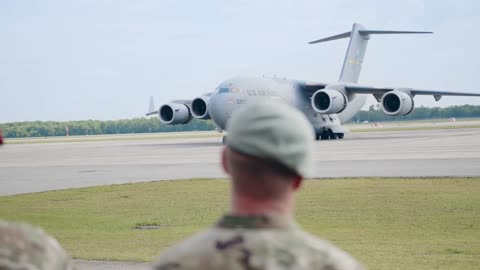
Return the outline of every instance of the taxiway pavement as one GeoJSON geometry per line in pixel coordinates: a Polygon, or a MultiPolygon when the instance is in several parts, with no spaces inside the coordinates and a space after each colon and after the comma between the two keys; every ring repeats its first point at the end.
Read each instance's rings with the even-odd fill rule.
{"type": "MultiPolygon", "coordinates": [[[[219,159],[222,146],[220,137],[194,138],[116,141],[98,142],[75,142],[4,145],[0,150],[0,196],[32,192],[101,185],[173,179],[212,177],[227,177],[221,170],[219,159]]],[[[445,130],[386,132],[365,132],[348,134],[344,140],[320,141],[315,143],[315,177],[404,177],[453,176],[480,176],[480,129],[455,129],[445,130]]]]}

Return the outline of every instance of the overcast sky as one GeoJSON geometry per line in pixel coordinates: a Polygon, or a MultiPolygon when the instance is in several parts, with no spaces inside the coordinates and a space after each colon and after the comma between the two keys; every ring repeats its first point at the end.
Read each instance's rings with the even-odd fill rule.
{"type": "MultiPolygon", "coordinates": [[[[224,80],[237,75],[259,76],[274,75],[295,79],[329,82],[337,81],[347,44],[348,39],[308,46],[308,41],[350,30],[353,22],[361,23],[370,29],[411,30],[435,31],[435,35],[413,36],[374,36],[370,41],[359,83],[376,85],[480,92],[480,59],[479,52],[480,2],[473,0],[408,0],[396,1],[374,0],[284,1],[278,0],[258,1],[182,1],[174,0],[150,1],[136,0],[30,1],[0,0],[0,123],[17,121],[48,120],[118,119],[142,116],[147,111],[149,96],[154,96],[157,106],[172,99],[192,99],[205,92],[211,91],[224,80]]],[[[417,105],[432,106],[445,106],[461,104],[480,104],[480,98],[458,98],[446,97],[437,104],[431,98],[415,97],[417,105]]]]}

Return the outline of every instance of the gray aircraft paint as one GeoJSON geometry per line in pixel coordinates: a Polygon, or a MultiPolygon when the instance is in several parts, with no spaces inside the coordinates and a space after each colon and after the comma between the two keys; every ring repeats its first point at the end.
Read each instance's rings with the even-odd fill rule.
{"type": "MultiPolygon", "coordinates": [[[[211,109],[210,114],[215,123],[222,129],[225,129],[228,120],[232,112],[242,105],[241,99],[247,100],[263,97],[261,91],[276,92],[277,96],[269,96],[272,98],[279,98],[291,105],[302,111],[307,117],[316,131],[320,132],[322,128],[330,128],[336,132],[344,134],[346,130],[341,128],[341,124],[349,121],[356,115],[365,104],[367,99],[367,95],[357,95],[351,96],[346,109],[338,114],[320,114],[314,111],[312,107],[310,97],[302,86],[304,83],[299,81],[276,78],[260,78],[240,77],[224,81],[217,89],[224,87],[231,87],[236,88],[237,93],[233,93],[229,96],[216,94],[212,95],[210,106],[211,109]],[[239,95],[243,95],[243,98],[238,98],[239,95]]],[[[361,65],[364,58],[369,37],[368,35],[360,35],[358,30],[364,30],[363,26],[359,24],[354,24],[351,32],[313,42],[311,44],[342,38],[350,37],[350,41],[348,46],[340,76],[339,82],[357,82],[361,71],[361,65]]]]}
{"type": "Polygon", "coordinates": [[[369,35],[360,35],[358,30],[364,30],[364,27],[358,24],[354,24],[352,28],[351,35],[349,43],[345,57],[341,73],[339,79],[340,82],[350,82],[357,83],[359,78],[362,66],[363,61],[368,43],[369,35]]]}
{"type": "Polygon", "coordinates": [[[317,113],[313,110],[309,96],[304,86],[306,82],[276,78],[237,77],[226,81],[220,84],[216,91],[212,95],[209,106],[209,112],[213,120],[221,129],[225,129],[226,124],[232,113],[239,107],[253,99],[260,98],[266,98],[280,99],[302,111],[310,121],[315,129],[318,131],[325,127],[331,128],[340,133],[345,131],[341,126],[341,124],[351,120],[365,104],[367,96],[366,94],[357,95],[349,102],[346,109],[342,112],[338,114],[321,114],[317,113]],[[219,89],[230,89],[228,93],[224,92],[220,93],[219,89]]]}
{"type": "MultiPolygon", "coordinates": [[[[210,100],[210,114],[215,123],[222,129],[225,129],[228,120],[232,112],[244,103],[241,100],[249,101],[251,99],[267,97],[281,99],[291,105],[302,111],[307,117],[316,131],[319,132],[324,128],[329,128],[333,130],[337,133],[346,133],[345,129],[341,128],[341,124],[349,121],[356,115],[365,104],[368,96],[364,94],[350,96],[347,108],[339,114],[320,114],[315,112],[311,104],[310,95],[307,94],[304,87],[302,87],[305,83],[300,81],[277,78],[265,78],[238,77],[224,82],[216,89],[231,87],[234,92],[229,95],[215,93],[210,100]],[[267,94],[274,92],[278,95],[272,96],[267,94]],[[262,91],[267,91],[265,96],[262,91]]],[[[339,82],[357,82],[361,71],[361,67],[365,54],[369,37],[368,35],[362,35],[358,32],[365,29],[361,24],[353,24],[352,31],[328,38],[311,42],[311,44],[343,38],[350,37],[350,41],[348,46],[340,76],[339,82]]]]}
{"type": "MultiPolygon", "coordinates": [[[[208,112],[211,118],[220,129],[224,130],[229,119],[235,110],[254,99],[261,98],[266,98],[280,99],[303,112],[312,124],[318,135],[322,130],[330,129],[335,133],[344,133],[348,132],[341,125],[354,117],[366,103],[368,93],[373,95],[378,99],[390,92],[398,92],[402,95],[407,94],[412,101],[415,95],[433,95],[437,102],[443,95],[456,96],[480,96],[478,93],[458,92],[401,88],[386,88],[367,86],[357,84],[359,78],[369,39],[371,35],[384,34],[424,34],[433,32],[401,31],[367,30],[361,24],[354,24],[351,31],[309,42],[313,44],[346,38],[350,38],[339,80],[335,83],[315,83],[277,78],[264,77],[260,78],[248,77],[238,77],[227,80],[221,83],[214,92],[209,94],[208,112]],[[314,92],[323,89],[333,89],[344,94],[347,100],[346,106],[341,112],[334,114],[322,114],[314,111],[311,99],[314,92]]],[[[192,101],[175,101],[171,102],[184,104],[191,111],[192,101]]],[[[148,115],[159,113],[151,110],[148,115]]]]}

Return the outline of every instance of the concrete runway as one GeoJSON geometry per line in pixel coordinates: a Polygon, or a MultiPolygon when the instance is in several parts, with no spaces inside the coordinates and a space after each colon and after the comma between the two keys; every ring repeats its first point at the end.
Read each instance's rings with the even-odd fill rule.
{"type": "MultiPolygon", "coordinates": [[[[0,196],[33,192],[100,185],[198,177],[225,177],[220,167],[219,158],[222,145],[218,137],[207,138],[139,140],[98,142],[19,144],[5,145],[0,148],[0,196]]],[[[430,176],[480,176],[480,129],[456,129],[448,130],[386,132],[365,132],[348,134],[345,139],[334,141],[320,141],[315,143],[315,177],[341,177],[380,176],[391,177],[430,176]]]]}
{"type": "Polygon", "coordinates": [[[151,263],[126,262],[104,261],[90,261],[78,260],[74,260],[74,262],[76,269],[87,270],[146,270],[151,269],[151,263]]]}
{"type": "MultiPolygon", "coordinates": [[[[32,192],[99,185],[197,177],[225,177],[220,168],[219,159],[221,147],[221,137],[196,139],[167,139],[97,142],[69,142],[30,144],[11,144],[0,148],[0,196],[32,192]]],[[[315,142],[316,177],[398,176],[480,176],[480,129],[458,129],[450,130],[351,133],[344,140],[315,142]]],[[[101,269],[145,270],[150,268],[148,263],[89,261],[75,260],[78,269],[94,270],[101,269]]]]}

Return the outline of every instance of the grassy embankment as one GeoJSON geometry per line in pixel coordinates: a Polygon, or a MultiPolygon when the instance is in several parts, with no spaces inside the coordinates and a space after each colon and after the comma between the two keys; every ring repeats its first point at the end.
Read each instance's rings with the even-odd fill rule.
{"type": "MultiPolygon", "coordinates": [[[[297,198],[296,215],[298,222],[307,230],[330,241],[351,253],[371,269],[477,269],[480,262],[480,178],[433,178],[429,179],[346,179],[307,181],[297,198]]],[[[224,180],[187,180],[105,186],[0,197],[0,216],[6,219],[27,221],[43,227],[58,238],[64,247],[76,258],[88,259],[150,261],[165,247],[210,225],[228,208],[228,182],[224,180]],[[135,228],[145,225],[157,225],[159,229],[139,230],[135,228]]]]}

